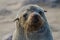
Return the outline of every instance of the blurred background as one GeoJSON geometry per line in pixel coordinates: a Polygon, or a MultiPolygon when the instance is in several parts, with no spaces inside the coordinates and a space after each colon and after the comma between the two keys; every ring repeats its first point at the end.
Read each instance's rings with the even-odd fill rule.
{"type": "Polygon", "coordinates": [[[49,24],[51,28],[54,40],[60,40],[60,0],[0,0],[0,40],[1,40],[5,37],[9,37],[7,36],[11,34],[14,32],[15,28],[16,27],[15,22],[12,22],[16,17],[18,10],[25,5],[32,4],[36,4],[40,6],[46,10],[47,10],[47,13],[45,13],[46,16],[49,24]]]}

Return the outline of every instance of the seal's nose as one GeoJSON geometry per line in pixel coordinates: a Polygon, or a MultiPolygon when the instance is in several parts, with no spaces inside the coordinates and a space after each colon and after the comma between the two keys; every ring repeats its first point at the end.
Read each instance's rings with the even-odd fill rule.
{"type": "Polygon", "coordinates": [[[33,13],[32,14],[32,18],[34,23],[37,23],[39,20],[39,14],[33,13]]]}
{"type": "Polygon", "coordinates": [[[35,20],[32,22],[37,23],[39,21],[38,16],[39,15],[34,15],[33,19],[35,20]]]}
{"type": "Polygon", "coordinates": [[[33,16],[36,20],[38,17],[38,15],[34,14],[33,16]]]}

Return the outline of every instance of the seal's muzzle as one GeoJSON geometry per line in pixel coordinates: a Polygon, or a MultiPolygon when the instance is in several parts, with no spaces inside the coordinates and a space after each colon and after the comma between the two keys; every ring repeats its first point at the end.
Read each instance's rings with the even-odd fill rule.
{"type": "Polygon", "coordinates": [[[35,12],[32,12],[29,16],[27,20],[27,27],[26,25],[27,31],[32,32],[30,31],[35,31],[39,30],[39,28],[43,25],[44,21],[44,20],[39,13],[35,12]]]}
{"type": "Polygon", "coordinates": [[[35,23],[39,22],[39,15],[35,14],[32,13],[31,15],[31,19],[33,23],[35,23]]]}

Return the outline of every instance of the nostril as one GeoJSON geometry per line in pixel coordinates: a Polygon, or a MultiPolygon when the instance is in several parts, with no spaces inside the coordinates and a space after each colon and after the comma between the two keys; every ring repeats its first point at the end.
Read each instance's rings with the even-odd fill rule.
{"type": "Polygon", "coordinates": [[[32,22],[37,23],[39,20],[38,15],[34,15],[33,19],[34,21],[32,22]]]}
{"type": "Polygon", "coordinates": [[[39,15],[34,15],[35,18],[39,17],[37,16],[39,15]]]}
{"type": "Polygon", "coordinates": [[[38,19],[39,17],[40,16],[36,14],[32,14],[32,16],[30,16],[34,19],[38,19]]]}
{"type": "Polygon", "coordinates": [[[34,15],[33,17],[36,19],[38,19],[39,15],[34,15]]]}

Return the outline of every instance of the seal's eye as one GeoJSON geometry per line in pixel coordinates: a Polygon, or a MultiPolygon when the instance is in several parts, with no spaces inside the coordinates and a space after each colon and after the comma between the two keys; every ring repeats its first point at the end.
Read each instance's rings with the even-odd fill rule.
{"type": "Polygon", "coordinates": [[[23,17],[27,17],[27,14],[24,14],[23,17]]]}
{"type": "Polygon", "coordinates": [[[25,14],[23,15],[24,19],[27,19],[28,14],[25,14]]]}
{"type": "Polygon", "coordinates": [[[39,12],[40,16],[42,13],[40,10],[39,12]]]}

